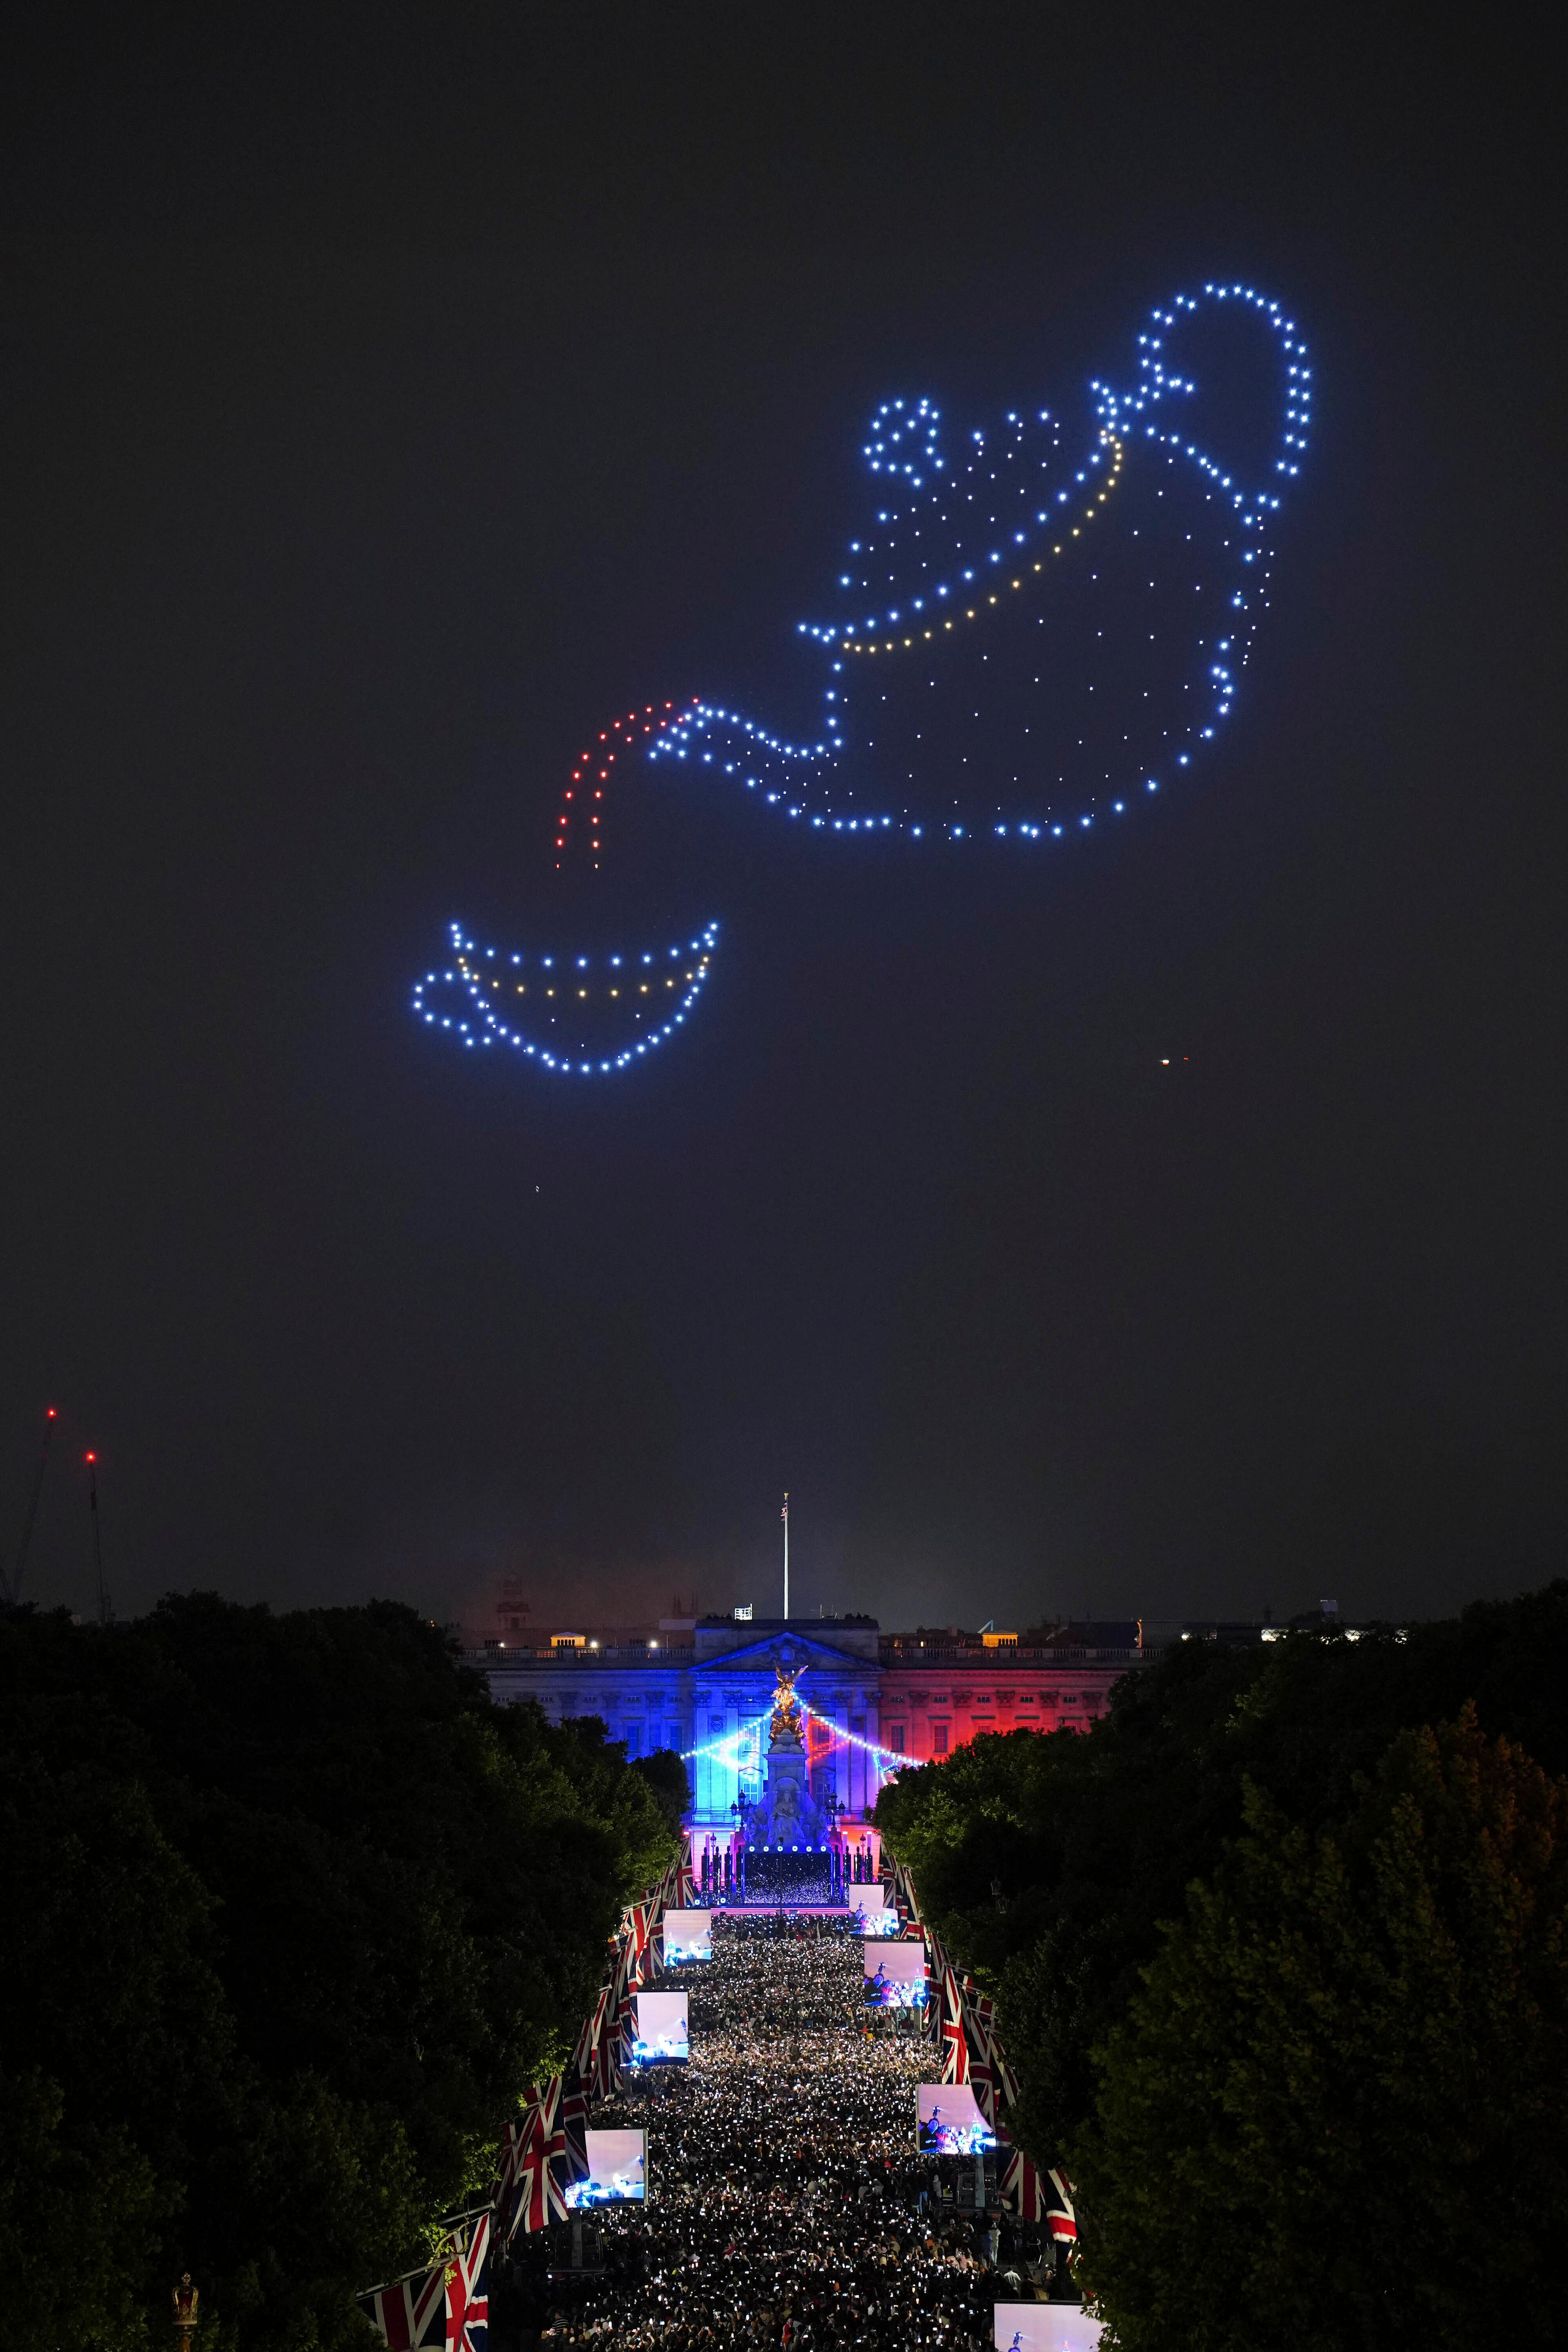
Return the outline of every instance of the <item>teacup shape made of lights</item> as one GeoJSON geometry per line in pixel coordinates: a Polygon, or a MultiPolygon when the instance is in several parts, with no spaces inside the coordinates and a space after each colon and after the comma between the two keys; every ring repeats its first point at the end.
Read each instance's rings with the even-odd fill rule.
{"type": "Polygon", "coordinates": [[[840,565],[831,611],[798,628],[825,673],[816,740],[795,740],[743,714],[703,700],[671,717],[647,748],[664,774],[721,778],[793,824],[824,833],[956,841],[994,835],[1045,843],[1116,816],[1182,775],[1230,717],[1267,602],[1275,522],[1305,452],[1311,386],[1305,346],[1281,305],[1246,286],[1215,284],[1153,312],[1131,393],[1091,384],[1091,422],[1073,434],[1047,412],[1016,413],[952,443],[931,401],[890,401],[877,411],[865,450],[876,507],[840,565]]]}
{"type": "Polygon", "coordinates": [[[554,1073],[577,1077],[613,1075],[647,1058],[682,1033],[708,982],[718,947],[719,925],[713,921],[675,942],[592,953],[484,945],[459,923],[452,924],[447,961],[416,982],[412,997],[415,1015],[468,1049],[510,1054],[554,1073]]]}

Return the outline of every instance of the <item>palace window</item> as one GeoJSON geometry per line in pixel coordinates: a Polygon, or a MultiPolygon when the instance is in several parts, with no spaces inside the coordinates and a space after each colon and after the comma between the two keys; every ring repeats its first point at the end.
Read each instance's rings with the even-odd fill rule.
{"type": "Polygon", "coordinates": [[[640,1757],[642,1750],[642,1729],[640,1725],[628,1723],[625,1727],[624,1736],[628,1759],[640,1757]]]}
{"type": "Polygon", "coordinates": [[[933,1752],[938,1755],[946,1755],[949,1751],[950,1725],[944,1721],[933,1725],[932,1731],[933,1752]]]}
{"type": "Polygon", "coordinates": [[[906,1727],[900,1722],[889,1727],[888,1737],[888,1745],[893,1750],[900,1754],[905,1753],[906,1727]]]}

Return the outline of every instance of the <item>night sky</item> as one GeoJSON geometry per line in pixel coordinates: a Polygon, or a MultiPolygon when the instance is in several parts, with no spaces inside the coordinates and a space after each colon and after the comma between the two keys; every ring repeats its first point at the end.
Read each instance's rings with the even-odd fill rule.
{"type": "Polygon", "coordinates": [[[12,53],[5,75],[4,1139],[0,1545],[18,1538],[46,1403],[62,1414],[26,1587],[39,1601],[92,1605],[82,1449],[100,1450],[105,1573],[121,1614],[192,1584],[288,1606],[392,1593],[450,1618],[513,1572],[543,1618],[775,1601],[779,1492],[791,1490],[795,1606],[872,1609],[886,1623],[1093,1613],[1436,1612],[1561,1571],[1566,1534],[1561,153],[1526,16],[1489,25],[1484,50],[1399,44],[1375,14],[1215,16],[950,9],[220,11],[185,43],[127,9],[12,53]],[[1278,543],[1273,607],[1218,754],[1120,829],[1052,854],[801,840],[734,799],[639,774],[616,788],[602,876],[555,877],[552,829],[571,758],[613,711],[694,694],[791,709],[797,644],[869,501],[858,451],[877,401],[928,394],[957,422],[1047,404],[1079,424],[1090,375],[1127,378],[1141,315],[1179,289],[1233,273],[1287,300],[1313,348],[1316,446],[1278,543]],[[562,925],[599,940],[724,925],[712,985],[677,1047],[617,1080],[573,1087],[416,1028],[407,1000],[456,916],[506,941],[562,925]]]}

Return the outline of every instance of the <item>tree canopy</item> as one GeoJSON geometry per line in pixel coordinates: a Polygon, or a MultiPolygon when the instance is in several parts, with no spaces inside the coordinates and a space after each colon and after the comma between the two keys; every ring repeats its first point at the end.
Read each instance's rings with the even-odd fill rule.
{"type": "MultiPolygon", "coordinates": [[[[1568,1581],[1508,1603],[1476,1605],[1453,1622],[1363,1634],[1305,1632],[1248,1648],[1184,1643],[1116,1687],[1109,1715],[1087,1734],[985,1736],[940,1763],[901,1772],[880,1797],[876,1816],[892,1851],[911,1868],[924,1911],[955,1955],[998,1999],[998,2026],[1023,2085],[1012,2127],[1030,2152],[1083,2177],[1080,2218],[1091,2272],[1129,2347],[1210,2342],[1158,2318],[1165,2305],[1134,2260],[1130,2182],[1167,2166],[1152,2108],[1136,2096],[1141,2034],[1163,2019],[1167,2098],[1183,2080],[1187,2130],[1230,2068],[1250,2099],[1288,2101],[1288,2085],[1253,2076],[1268,2053],[1247,2040],[1240,2001],[1216,1994],[1205,2016],[1215,2044],[1184,2060],[1175,2009],[1216,1961],[1203,1937],[1236,1936],[1238,1970],[1268,1963],[1242,1946],[1254,1932],[1267,1942],[1263,1908],[1237,1912],[1240,1886],[1261,1887],[1264,1854],[1321,1873],[1328,1848],[1363,1874],[1399,1774],[1461,1846],[1459,1797],[1450,1789],[1441,1806],[1414,1759],[1440,1757],[1442,1776],[1458,1769],[1456,1741],[1506,1742],[1464,1770],[1519,1779],[1543,1822],[1556,1822],[1553,1776],[1568,1766],[1568,1581]]],[[[1211,2310],[1235,2295],[1241,2236],[1226,2223],[1219,2159],[1210,2148],[1184,2175],[1185,2226],[1169,2246],[1211,2310]]],[[[1324,2147],[1313,2171],[1318,2221],[1305,2277],[1321,2280],[1324,2249],[1352,2235],[1359,2190],[1343,2149],[1324,2147]]],[[[1439,2133],[1432,2113],[1403,2140],[1410,2195],[1435,2193],[1460,2147],[1458,2115],[1439,2133]]],[[[1515,2209],[1532,2252],[1510,2256],[1542,2282],[1541,2193],[1515,2209]]],[[[1349,2288],[1333,2344],[1384,2342],[1349,2288]]],[[[1560,2043],[1547,2034],[1531,2043],[1539,2065],[1557,2064],[1558,2113],[1568,2113],[1560,2043]]],[[[1565,1952],[1544,1930],[1530,1966],[1558,1984],[1565,1952]]],[[[1555,1861],[1529,1899],[1554,1917],[1555,1861]]],[[[1472,2317],[1486,2305],[1476,2268],[1459,2265],[1472,2317]]],[[[1482,2223],[1449,2211],[1453,2238],[1496,2222],[1489,2205],[1482,2223]]],[[[1431,1972],[1413,1977],[1414,1997],[1437,1999],[1431,1972]]],[[[1320,2011],[1309,2011],[1300,2031],[1310,2044],[1320,2011]]],[[[1415,1908],[1436,1895],[1406,1887],[1415,1908]]]]}
{"type": "Polygon", "coordinates": [[[1468,1706],[1457,1726],[1399,1734],[1339,1825],[1312,1833],[1249,1786],[1245,1831],[1209,1881],[1194,1882],[1186,1909],[1100,2051],[1098,2109],[1074,2156],[1080,2201],[1093,2223],[1087,2273],[1126,2352],[1334,2352],[1345,2345],[1467,2352],[1479,2341],[1552,2347],[1568,2300],[1568,1782],[1552,1780],[1506,1742],[1487,1743],[1468,1706]]]}
{"type": "Polygon", "coordinates": [[[488,2189],[496,2139],[527,2084],[558,2066],[593,2000],[619,1909],[659,1874],[676,1849],[667,1807],[596,1721],[552,1727],[535,1705],[498,1708],[437,1628],[395,1603],[282,1615],[201,1595],[170,1599],[133,1628],[105,1632],[22,1610],[0,1617],[0,1958],[8,1993],[0,2089],[0,2225],[25,2344],[136,2345],[188,2266],[231,2340],[301,2351],[365,2340],[353,2292],[419,2261],[435,2221],[488,2189]]]}

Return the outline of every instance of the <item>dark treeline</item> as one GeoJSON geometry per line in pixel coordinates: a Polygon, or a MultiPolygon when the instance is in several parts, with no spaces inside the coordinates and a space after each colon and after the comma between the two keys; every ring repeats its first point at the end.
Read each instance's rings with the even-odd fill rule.
{"type": "Polygon", "coordinates": [[[488,2193],[497,2137],[525,2084],[559,2063],[594,1998],[618,1911],[673,1855],[682,1769],[672,1757],[632,1768],[595,1720],[552,1728],[534,1706],[498,1708],[436,1628],[396,1604],[280,1615],[195,1596],[169,1599],[136,1626],[104,1632],[24,1611],[0,1616],[0,2241],[23,2346],[132,2347],[166,2332],[171,2285],[187,2266],[202,2287],[209,2349],[374,2344],[352,2293],[424,2260],[436,2220],[488,2193]]]}
{"type": "Polygon", "coordinates": [[[1406,1631],[1296,1633],[1266,1646],[1183,1643],[1116,1688],[1109,1716],[1089,1732],[986,1736],[940,1764],[902,1771],[882,1795],[876,1816],[949,1948],[999,2000],[998,2027],[1023,2084],[1015,2134],[1042,2161],[1066,2164],[1078,2189],[1084,2275],[1128,2352],[1268,2352],[1268,2347],[1568,2344],[1568,1581],[1544,1591],[1406,1631]]]}

